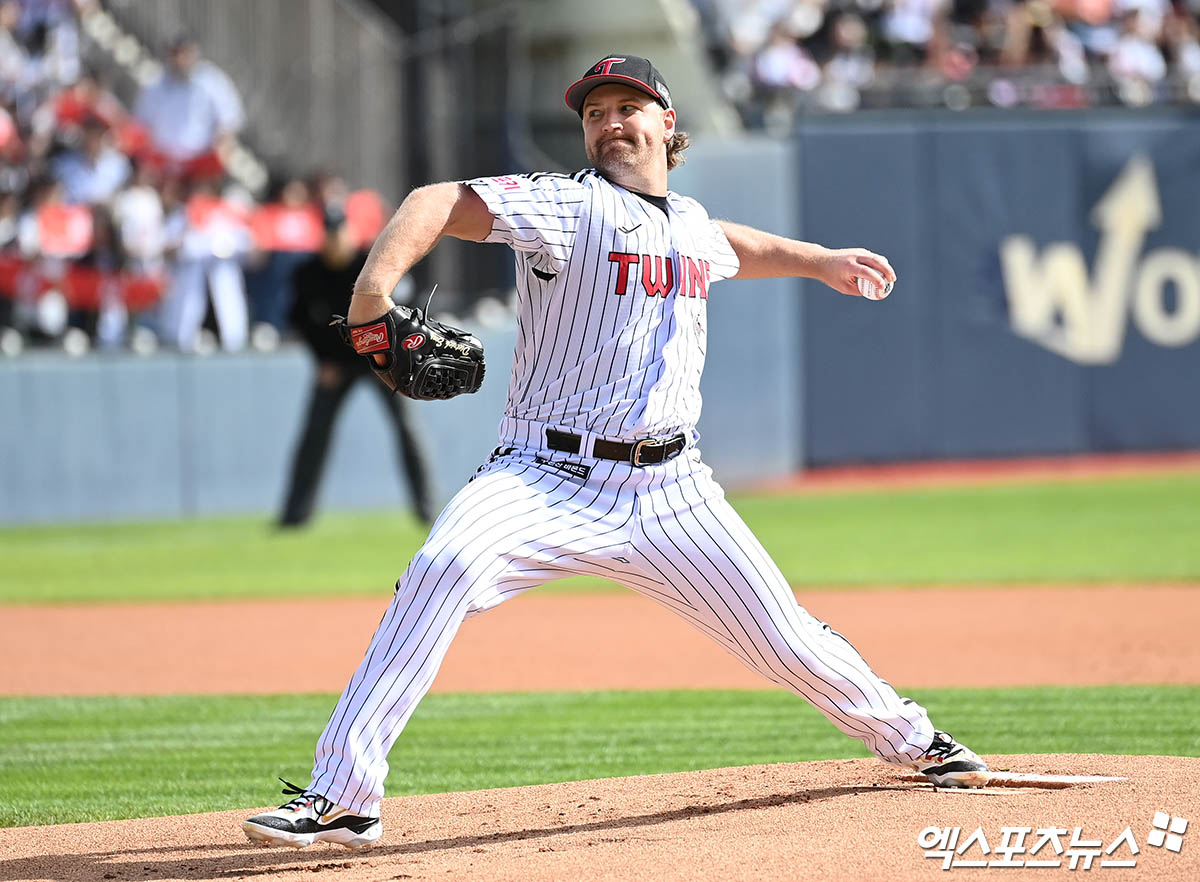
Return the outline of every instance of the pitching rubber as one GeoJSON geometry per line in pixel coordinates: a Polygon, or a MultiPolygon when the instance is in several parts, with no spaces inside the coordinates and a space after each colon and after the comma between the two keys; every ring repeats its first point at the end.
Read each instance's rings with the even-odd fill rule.
{"type": "MultiPolygon", "coordinates": [[[[1064,789],[1078,784],[1089,783],[1123,781],[1128,779],[1121,777],[1086,775],[1058,775],[1027,773],[1017,773],[992,771],[986,774],[987,780],[979,784],[969,784],[968,787],[977,788],[985,786],[992,787],[1053,789],[1064,789]]],[[[904,776],[904,781],[930,783],[924,775],[904,776]]],[[[964,789],[947,787],[942,789],[964,789]]]]}

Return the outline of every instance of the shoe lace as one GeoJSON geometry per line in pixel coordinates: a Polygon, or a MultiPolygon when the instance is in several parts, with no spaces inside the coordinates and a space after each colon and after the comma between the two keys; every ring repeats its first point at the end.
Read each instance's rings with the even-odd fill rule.
{"type": "Polygon", "coordinates": [[[958,750],[958,746],[954,740],[948,734],[941,732],[935,732],[934,739],[930,746],[927,750],[925,756],[931,759],[946,759],[958,750]]]}
{"type": "Polygon", "coordinates": [[[320,795],[297,786],[280,777],[279,780],[286,786],[282,793],[286,795],[294,795],[294,798],[280,806],[281,809],[286,809],[297,811],[310,805],[319,800],[326,802],[325,798],[320,795]]]}

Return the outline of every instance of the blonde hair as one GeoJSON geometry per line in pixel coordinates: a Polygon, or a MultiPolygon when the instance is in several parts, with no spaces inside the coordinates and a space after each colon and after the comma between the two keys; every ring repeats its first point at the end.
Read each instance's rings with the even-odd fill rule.
{"type": "Polygon", "coordinates": [[[689,147],[690,141],[688,134],[683,131],[676,131],[666,145],[667,158],[667,167],[668,171],[673,169],[685,162],[685,158],[682,153],[689,147]]]}

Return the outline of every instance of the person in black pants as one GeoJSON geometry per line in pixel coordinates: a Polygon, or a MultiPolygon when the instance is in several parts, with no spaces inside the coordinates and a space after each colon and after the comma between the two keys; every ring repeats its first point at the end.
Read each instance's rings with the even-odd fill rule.
{"type": "Polygon", "coordinates": [[[345,314],[355,281],[363,267],[368,252],[360,249],[341,209],[333,205],[325,210],[325,237],[321,251],[295,269],[291,278],[295,295],[289,321],[313,353],[318,365],[306,421],[294,454],[289,489],[279,523],[280,527],[299,527],[311,518],[335,419],[349,391],[362,376],[382,395],[395,430],[399,460],[408,480],[417,516],[429,525],[435,514],[431,504],[426,451],[413,425],[410,407],[404,397],[392,393],[372,377],[368,362],[343,343],[329,323],[333,313],[345,314]]]}

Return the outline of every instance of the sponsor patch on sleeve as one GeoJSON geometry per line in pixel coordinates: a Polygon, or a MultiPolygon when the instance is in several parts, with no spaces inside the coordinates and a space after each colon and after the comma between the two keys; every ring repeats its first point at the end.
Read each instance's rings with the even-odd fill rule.
{"type": "Polygon", "coordinates": [[[522,190],[527,188],[529,184],[529,179],[524,176],[506,175],[486,179],[494,188],[506,192],[522,190]]]}

